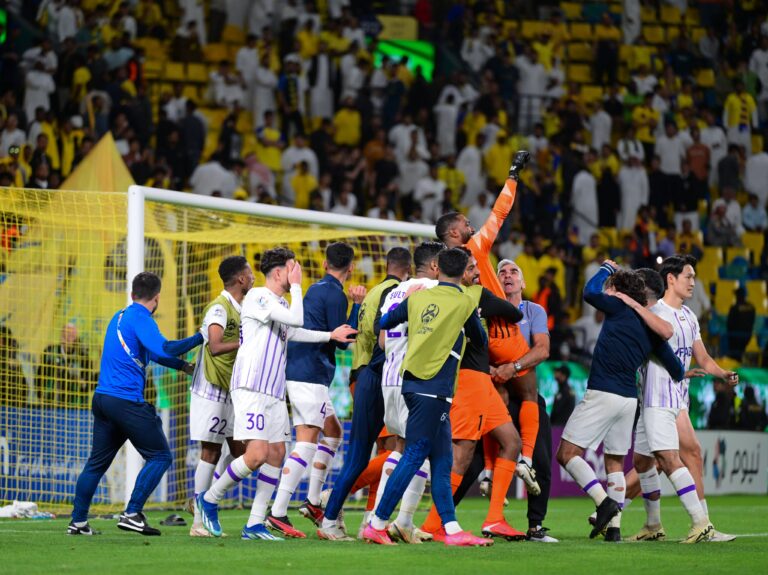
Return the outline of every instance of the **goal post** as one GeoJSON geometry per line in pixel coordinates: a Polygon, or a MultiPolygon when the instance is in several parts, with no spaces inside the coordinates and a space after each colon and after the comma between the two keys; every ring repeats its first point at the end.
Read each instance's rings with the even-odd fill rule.
{"type": "MultiPolygon", "coordinates": [[[[341,239],[345,236],[369,236],[376,235],[404,237],[409,245],[416,238],[434,238],[434,226],[345,215],[211,197],[134,185],[129,187],[127,197],[126,275],[127,297],[130,304],[131,279],[144,270],[146,230],[146,207],[148,203],[182,208],[181,219],[173,230],[163,230],[162,234],[177,235],[185,244],[182,250],[181,283],[184,294],[188,285],[186,260],[190,229],[190,213],[186,210],[193,209],[198,217],[201,212],[215,218],[217,214],[228,214],[232,216],[249,216],[260,220],[317,227],[331,231],[341,239]]],[[[135,480],[142,466],[141,455],[130,445],[126,448],[124,496],[126,503],[130,498],[135,480]]],[[[204,238],[214,244],[220,241],[228,244],[232,240],[260,244],[266,249],[286,243],[279,238],[217,237],[228,226],[224,225],[210,232],[214,237],[204,238]]],[[[168,434],[169,411],[168,407],[159,410],[168,434]]],[[[168,493],[168,477],[165,476],[160,488],[162,493],[168,493]]],[[[242,225],[231,219],[227,221],[235,225],[242,225]]],[[[178,333],[179,338],[190,334],[178,333]]],[[[201,234],[195,230],[196,237],[201,234]]]]}

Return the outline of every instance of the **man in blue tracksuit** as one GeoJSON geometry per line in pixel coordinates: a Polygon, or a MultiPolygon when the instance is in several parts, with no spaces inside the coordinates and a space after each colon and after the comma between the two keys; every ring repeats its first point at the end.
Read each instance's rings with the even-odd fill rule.
{"type": "Polygon", "coordinates": [[[597,516],[590,537],[593,538],[607,526],[605,541],[620,542],[620,509],[624,502],[626,486],[623,469],[624,459],[631,446],[633,425],[637,408],[636,372],[652,352],[676,381],[684,379],[685,369],[667,342],[673,331],[670,324],[646,308],[647,299],[644,280],[634,271],[622,270],[612,261],[606,260],[584,288],[584,300],[604,313],[606,317],[596,344],[585,395],[573,411],[563,431],[556,459],[597,505],[597,516]],[[587,448],[595,448],[602,443],[607,477],[607,491],[602,487],[593,470],[582,457],[587,448]]]}
{"type": "Polygon", "coordinates": [[[92,449],[90,456],[77,482],[72,519],[68,527],[68,535],[93,535],[98,533],[89,526],[87,519],[90,504],[99,482],[125,441],[129,440],[146,461],[136,480],[135,486],[125,512],[120,515],[118,528],[147,535],[160,535],[160,531],[148,525],[142,510],[147,499],[157,486],[172,461],[169,446],[154,406],[144,402],[145,371],[149,360],[191,374],[195,366],[176,357],[203,343],[203,336],[199,333],[183,340],[169,341],[164,338],[152,316],[158,306],[162,280],[151,272],[142,272],[132,280],[132,304],[114,315],[108,326],[104,341],[98,385],[95,391],[92,404],[94,419],[92,449]]]}

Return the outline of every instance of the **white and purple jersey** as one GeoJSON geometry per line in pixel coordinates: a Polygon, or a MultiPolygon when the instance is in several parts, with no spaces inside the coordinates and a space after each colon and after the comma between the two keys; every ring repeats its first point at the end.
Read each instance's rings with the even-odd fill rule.
{"type": "Polygon", "coordinates": [[[286,349],[288,340],[308,342],[326,342],[330,340],[330,333],[302,329],[303,321],[303,308],[301,286],[294,283],[290,288],[291,300],[290,308],[287,300],[265,287],[252,288],[244,298],[241,313],[241,328],[240,345],[234,365],[230,391],[243,388],[284,400],[285,390],[286,349]]]}
{"type": "MultiPolygon", "coordinates": [[[[400,369],[407,350],[408,335],[407,330],[408,323],[404,322],[393,328],[385,331],[385,352],[386,358],[382,370],[382,387],[402,386],[402,377],[400,373],[400,369]]],[[[405,299],[408,289],[414,285],[423,285],[427,290],[439,284],[438,280],[426,278],[412,278],[398,285],[388,293],[381,308],[381,316],[395,308],[405,299]]]]}
{"type": "MultiPolygon", "coordinates": [[[[643,407],[661,407],[677,409],[687,409],[689,405],[688,379],[676,382],[662,366],[652,359],[641,372],[641,395],[643,407]]],[[[683,305],[681,309],[675,309],[660,299],[650,310],[671,324],[674,330],[674,334],[668,341],[671,348],[683,365],[685,372],[689,369],[693,353],[694,342],[701,339],[699,323],[694,313],[687,307],[683,305]]]]}

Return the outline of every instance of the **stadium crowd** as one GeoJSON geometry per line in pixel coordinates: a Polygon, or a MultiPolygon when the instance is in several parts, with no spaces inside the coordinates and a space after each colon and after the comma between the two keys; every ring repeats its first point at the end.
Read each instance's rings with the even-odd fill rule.
{"type": "MultiPolygon", "coordinates": [[[[151,1],[41,0],[8,3],[7,40],[2,45],[0,84],[0,185],[56,189],[108,131],[137,183],[170,189],[347,214],[430,223],[449,210],[460,209],[474,222],[484,222],[500,189],[515,149],[531,149],[535,164],[521,182],[514,213],[494,249],[496,257],[518,260],[528,280],[526,293],[548,309],[557,350],[584,349],[574,338],[567,310],[577,304],[582,282],[606,257],[639,268],[678,251],[701,256],[706,246],[738,247],[743,231],[764,232],[768,227],[768,158],[762,137],[768,122],[768,23],[759,3],[741,3],[726,14],[726,2],[652,3],[627,2],[625,6],[587,2],[578,12],[542,5],[536,15],[526,2],[388,3],[386,10],[415,15],[421,37],[437,45],[433,82],[407,59],[378,55],[369,3],[297,1],[151,1]],[[678,10],[676,25],[665,25],[666,41],[653,44],[650,33],[671,9],[678,10]],[[582,39],[575,26],[594,23],[594,34],[582,39]],[[192,77],[192,67],[207,62],[202,83],[192,77]],[[170,65],[178,65],[188,73],[170,77],[170,65]],[[29,24],[36,26],[37,39],[30,48],[29,24]],[[516,21],[523,14],[539,20],[516,21]]],[[[698,289],[695,312],[707,312],[711,293],[698,289]]],[[[595,327],[592,309],[586,308],[579,334],[595,327]]],[[[752,265],[766,267],[764,254],[753,253],[752,265]]]]}

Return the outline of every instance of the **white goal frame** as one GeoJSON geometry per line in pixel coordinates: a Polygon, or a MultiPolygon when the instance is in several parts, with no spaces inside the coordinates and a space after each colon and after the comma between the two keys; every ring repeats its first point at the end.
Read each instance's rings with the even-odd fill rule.
{"type": "MultiPolygon", "coordinates": [[[[136,275],[144,270],[145,201],[152,201],[182,206],[255,216],[262,218],[372,231],[384,234],[404,235],[427,238],[435,238],[434,226],[329,213],[205,196],[184,192],[178,192],[136,185],[128,187],[126,252],[127,258],[126,281],[127,303],[131,303],[131,281],[136,275]]],[[[142,467],[142,457],[128,441],[126,447],[124,497],[126,504],[130,499],[136,477],[142,467]]],[[[165,427],[168,422],[168,414],[160,413],[165,427]]],[[[164,476],[161,486],[161,492],[165,489],[167,476],[164,476]]]]}

